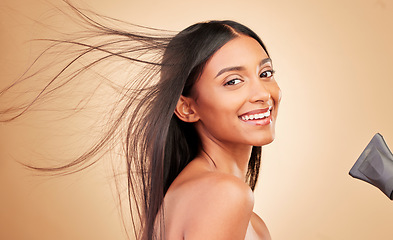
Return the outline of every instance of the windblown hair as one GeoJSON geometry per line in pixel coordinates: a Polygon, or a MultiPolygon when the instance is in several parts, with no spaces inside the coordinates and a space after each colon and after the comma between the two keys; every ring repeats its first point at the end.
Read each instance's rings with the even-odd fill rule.
{"type": "MultiPolygon", "coordinates": [[[[162,239],[156,233],[163,234],[162,224],[157,224],[157,216],[168,188],[181,171],[203,150],[200,143],[200,139],[192,123],[183,122],[174,113],[175,107],[181,95],[189,96],[195,83],[201,75],[207,61],[225,44],[240,35],[245,35],[253,38],[267,51],[261,39],[251,30],[245,26],[233,21],[211,21],[198,23],[188,27],[174,36],[165,31],[130,25],[143,31],[136,32],[125,31],[108,27],[95,20],[88,14],[69,4],[76,14],[82,20],[91,35],[67,40],[51,39],[53,43],[50,48],[59,45],[72,45],[80,48],[77,55],[73,58],[54,76],[29,104],[15,108],[0,110],[1,114],[11,114],[12,116],[0,121],[9,121],[17,118],[23,114],[43,96],[65,85],[83,72],[103,62],[116,58],[122,59],[134,64],[142,65],[144,70],[129,82],[123,92],[122,99],[127,102],[114,118],[112,125],[101,139],[87,152],[68,164],[55,168],[46,168],[30,167],[43,171],[61,171],[80,166],[87,167],[93,163],[85,165],[87,161],[101,150],[118,131],[123,131],[124,122],[127,127],[124,141],[125,157],[127,164],[128,197],[138,203],[136,209],[132,209],[131,214],[139,221],[133,226],[138,239],[162,239]],[[87,55],[101,53],[100,57],[93,60],[74,73],[64,82],[58,83],[61,75],[81,58],[87,55]],[[105,37],[105,41],[94,43],[96,36],[105,37]]],[[[260,164],[261,146],[254,146],[251,155],[245,180],[253,191],[257,182],[260,164]]],[[[0,92],[0,96],[11,89],[14,85],[0,92]]]]}

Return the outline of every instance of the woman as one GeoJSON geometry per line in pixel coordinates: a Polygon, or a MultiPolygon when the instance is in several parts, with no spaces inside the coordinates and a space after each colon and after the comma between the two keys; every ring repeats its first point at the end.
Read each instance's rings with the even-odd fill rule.
{"type": "MultiPolygon", "coordinates": [[[[256,34],[244,26],[231,21],[213,21],[194,25],[181,32],[172,40],[172,44],[178,44],[177,40],[187,43],[184,59],[197,56],[192,66],[186,68],[189,73],[184,76],[185,82],[180,95],[175,95],[176,104],[171,120],[171,126],[177,124],[184,134],[185,142],[191,142],[186,148],[191,148],[191,157],[178,157],[180,163],[186,159],[190,160],[183,170],[177,175],[173,182],[166,180],[169,187],[165,194],[161,213],[166,239],[270,239],[269,233],[263,221],[253,212],[253,191],[258,175],[260,156],[261,146],[270,143],[274,137],[274,127],[281,95],[273,74],[272,62],[263,44],[256,34]],[[251,188],[244,181],[249,181],[251,188]]],[[[179,66],[187,61],[181,58],[179,66]]],[[[170,44],[166,54],[171,50],[170,44]]],[[[163,73],[162,80],[167,79],[163,73]]],[[[166,64],[164,55],[164,70],[166,64]]]]}
{"type": "MultiPolygon", "coordinates": [[[[134,223],[137,239],[271,239],[264,222],[253,211],[253,192],[258,176],[262,146],[274,140],[274,130],[281,93],[275,79],[271,60],[264,45],[258,36],[247,27],[232,21],[213,21],[194,24],[172,37],[162,37],[154,35],[126,32],[105,27],[71,6],[100,36],[116,36],[122,39],[93,45],[83,37],[73,40],[53,40],[56,44],[71,44],[82,48],[78,56],[71,60],[23,110],[3,121],[15,119],[29,109],[36,100],[59,87],[53,86],[61,74],[85,55],[98,51],[107,55],[86,65],[77,74],[111,57],[120,57],[139,64],[144,64],[148,74],[129,86],[125,94],[127,102],[106,135],[88,152],[69,164],[58,168],[35,168],[40,170],[55,171],[80,166],[99,151],[121,128],[123,122],[127,122],[125,145],[125,156],[128,168],[128,195],[139,203],[131,213],[139,219],[140,225],[134,223]],[[152,52],[157,56],[159,60],[151,58],[152,52]],[[122,44],[120,49],[115,49],[118,43],[122,44]],[[158,72],[159,80],[155,81],[158,72]]],[[[70,75],[70,79],[56,86],[64,87],[76,76],[70,75]]],[[[14,113],[11,107],[2,113],[14,113]]],[[[0,93],[7,92],[9,88],[0,93]]]]}

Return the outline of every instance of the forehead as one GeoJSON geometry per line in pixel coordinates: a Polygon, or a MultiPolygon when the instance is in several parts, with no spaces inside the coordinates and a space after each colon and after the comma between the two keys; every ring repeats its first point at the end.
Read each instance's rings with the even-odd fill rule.
{"type": "Polygon", "coordinates": [[[215,74],[223,68],[236,66],[253,67],[253,65],[258,66],[262,59],[268,58],[268,56],[260,44],[254,39],[247,36],[241,35],[231,40],[218,50],[209,60],[205,66],[203,76],[205,72],[208,73],[215,74]]]}

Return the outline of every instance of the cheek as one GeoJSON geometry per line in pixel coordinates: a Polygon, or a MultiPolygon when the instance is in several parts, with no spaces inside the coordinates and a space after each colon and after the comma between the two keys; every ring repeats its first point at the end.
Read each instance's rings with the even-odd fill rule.
{"type": "Polygon", "coordinates": [[[280,102],[282,97],[282,93],[280,88],[276,82],[272,87],[271,90],[271,94],[276,106],[277,108],[280,102]]]}
{"type": "Polygon", "coordinates": [[[239,96],[228,94],[224,94],[215,92],[211,92],[210,95],[201,96],[197,102],[198,109],[197,110],[201,121],[209,130],[213,131],[217,131],[224,128],[224,129],[234,127],[238,118],[240,106],[242,105],[242,101],[239,100],[239,96]]]}
{"type": "Polygon", "coordinates": [[[213,94],[212,93],[211,97],[205,96],[204,98],[200,98],[198,102],[197,101],[198,107],[197,111],[199,115],[202,122],[210,122],[214,120],[222,120],[221,118],[226,115],[227,109],[226,110],[226,105],[223,103],[222,99],[218,98],[213,94]]]}

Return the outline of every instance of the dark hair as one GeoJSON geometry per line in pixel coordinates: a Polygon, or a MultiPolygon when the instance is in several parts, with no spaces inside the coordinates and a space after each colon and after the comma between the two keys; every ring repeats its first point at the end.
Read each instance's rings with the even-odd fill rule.
{"type": "MultiPolygon", "coordinates": [[[[112,36],[112,40],[94,44],[82,42],[83,38],[79,38],[75,40],[50,40],[55,44],[68,44],[82,47],[78,55],[55,76],[30,104],[18,109],[19,113],[3,121],[15,119],[28,110],[33,103],[48,92],[49,86],[54,84],[62,72],[68,68],[79,58],[87,54],[95,52],[103,52],[104,56],[82,67],[78,73],[85,71],[98,63],[113,57],[119,57],[138,64],[144,64],[144,72],[138,81],[131,83],[123,97],[127,99],[122,111],[115,118],[106,134],[92,149],[70,163],[57,168],[46,168],[30,167],[43,171],[58,171],[82,165],[100,150],[119,129],[124,121],[127,121],[127,132],[125,140],[125,152],[127,163],[128,197],[139,203],[130,213],[140,219],[140,227],[133,220],[134,230],[139,229],[138,239],[157,239],[156,232],[163,233],[162,229],[156,229],[157,214],[161,207],[165,195],[172,182],[191,160],[195,158],[201,150],[200,139],[192,123],[183,122],[174,113],[175,107],[181,95],[189,96],[195,83],[200,76],[206,63],[223,45],[240,35],[246,35],[256,40],[267,53],[266,48],[260,38],[251,30],[245,26],[233,21],[211,21],[198,23],[188,27],[173,37],[137,32],[129,32],[106,27],[71,5],[76,14],[92,29],[92,33],[97,36],[112,36]],[[155,80],[158,74],[160,79],[155,80]]],[[[245,180],[253,191],[257,182],[260,164],[261,146],[254,146],[251,155],[245,180]]],[[[142,30],[164,33],[155,29],[142,28],[142,30]]],[[[12,112],[11,107],[0,113],[12,112]]],[[[9,89],[0,92],[0,96],[9,89]]],[[[65,85],[58,82],[59,87],[65,85]]],[[[91,163],[81,168],[88,167],[91,163]]]]}
{"type": "MultiPolygon", "coordinates": [[[[196,132],[192,123],[187,123],[178,119],[174,112],[177,102],[181,95],[188,96],[197,80],[201,74],[206,63],[210,57],[226,43],[241,34],[255,38],[267,53],[265,46],[257,35],[244,25],[231,21],[210,21],[195,24],[182,31],[171,40],[165,51],[162,63],[161,79],[157,87],[157,94],[151,110],[146,117],[146,147],[146,152],[151,151],[151,156],[149,172],[152,176],[149,177],[150,184],[144,189],[147,200],[146,225],[146,233],[154,232],[153,228],[156,215],[160,208],[164,195],[173,181],[189,162],[194,158],[201,149],[199,136],[196,132]]],[[[254,191],[258,175],[260,163],[261,147],[253,147],[246,180],[254,191]]]]}

